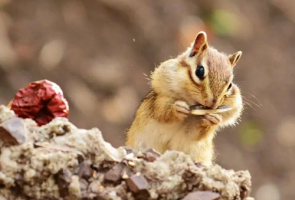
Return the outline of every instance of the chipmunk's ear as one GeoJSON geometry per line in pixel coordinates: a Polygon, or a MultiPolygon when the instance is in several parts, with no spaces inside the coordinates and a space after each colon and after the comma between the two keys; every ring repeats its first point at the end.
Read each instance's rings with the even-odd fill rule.
{"type": "Polygon", "coordinates": [[[229,60],[232,66],[234,67],[241,57],[242,55],[242,51],[239,51],[234,54],[229,56],[229,60]]]}
{"type": "Polygon", "coordinates": [[[200,31],[202,32],[199,32],[192,46],[191,52],[190,53],[190,57],[192,57],[196,55],[196,54],[198,55],[208,48],[207,36],[205,32],[204,31],[200,31]]]}

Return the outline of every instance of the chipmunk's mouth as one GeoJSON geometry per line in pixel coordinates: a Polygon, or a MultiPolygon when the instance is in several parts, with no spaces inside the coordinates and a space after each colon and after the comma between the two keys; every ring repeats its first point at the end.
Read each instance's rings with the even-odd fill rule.
{"type": "Polygon", "coordinates": [[[202,104],[195,100],[194,99],[194,104],[191,106],[202,106],[202,104]]]}
{"type": "Polygon", "coordinates": [[[192,105],[190,106],[190,110],[192,110],[198,108],[207,108],[207,107],[203,105],[196,101],[195,101],[194,105],[192,105]]]}

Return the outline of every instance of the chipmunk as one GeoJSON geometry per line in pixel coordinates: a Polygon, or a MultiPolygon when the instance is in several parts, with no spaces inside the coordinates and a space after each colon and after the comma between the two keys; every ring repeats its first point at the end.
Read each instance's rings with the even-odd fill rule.
{"type": "Polygon", "coordinates": [[[151,90],[141,103],[135,115],[135,119],[127,132],[127,140],[126,145],[138,151],[143,151],[152,148],[163,154],[166,150],[174,150],[181,151],[189,155],[195,160],[209,166],[214,162],[215,157],[213,139],[218,128],[235,124],[241,115],[243,108],[242,96],[237,85],[233,83],[233,70],[242,55],[241,50],[229,56],[220,52],[208,45],[206,32],[200,31],[191,46],[184,52],[173,59],[170,59],[160,64],[151,75],[151,90]],[[193,105],[201,105],[211,109],[215,109],[222,105],[230,106],[232,110],[217,114],[207,114],[200,116],[190,114],[190,107],[193,105]]]}

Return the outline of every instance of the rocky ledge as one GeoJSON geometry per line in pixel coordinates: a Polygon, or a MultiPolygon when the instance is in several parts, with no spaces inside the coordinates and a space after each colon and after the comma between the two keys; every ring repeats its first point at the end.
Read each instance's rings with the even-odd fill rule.
{"type": "Polygon", "coordinates": [[[199,163],[194,163],[185,153],[174,151],[169,151],[162,155],[151,149],[145,152],[134,152],[131,148],[125,147],[113,148],[110,143],[105,142],[100,131],[96,128],[86,130],[77,128],[65,118],[55,118],[49,123],[39,127],[34,120],[17,118],[12,110],[4,106],[0,106],[0,200],[5,199],[45,199],[58,200],[65,199],[69,200],[82,199],[130,200],[134,199],[209,200],[223,199],[230,200],[254,199],[248,196],[251,185],[251,177],[248,171],[240,171],[226,170],[217,165],[206,167],[199,163]]]}

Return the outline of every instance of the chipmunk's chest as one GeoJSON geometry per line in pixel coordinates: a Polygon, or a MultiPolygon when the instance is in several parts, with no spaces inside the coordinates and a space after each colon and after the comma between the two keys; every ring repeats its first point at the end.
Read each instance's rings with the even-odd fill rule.
{"type": "Polygon", "coordinates": [[[169,123],[162,123],[152,119],[145,127],[143,127],[141,132],[136,140],[137,150],[143,151],[149,148],[153,148],[163,154],[167,150],[177,150],[186,152],[190,152],[191,146],[196,146],[198,142],[196,139],[200,131],[197,127],[189,121],[185,122],[169,123]]]}

